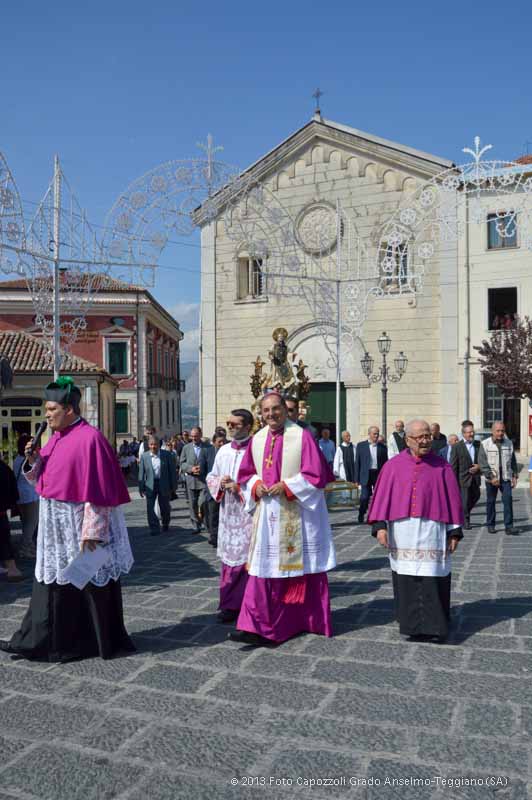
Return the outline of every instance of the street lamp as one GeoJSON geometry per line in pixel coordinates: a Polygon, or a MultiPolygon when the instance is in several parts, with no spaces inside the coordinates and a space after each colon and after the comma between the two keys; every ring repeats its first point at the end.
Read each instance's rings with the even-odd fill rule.
{"type": "Polygon", "coordinates": [[[377,340],[377,344],[379,351],[382,356],[382,365],[375,375],[373,374],[374,360],[367,350],[361,360],[362,371],[369,381],[373,383],[381,382],[382,404],[382,434],[385,438],[387,434],[387,402],[388,382],[399,382],[407,370],[408,358],[401,350],[394,360],[396,373],[392,373],[388,365],[386,357],[391,348],[391,338],[384,331],[377,340]]]}

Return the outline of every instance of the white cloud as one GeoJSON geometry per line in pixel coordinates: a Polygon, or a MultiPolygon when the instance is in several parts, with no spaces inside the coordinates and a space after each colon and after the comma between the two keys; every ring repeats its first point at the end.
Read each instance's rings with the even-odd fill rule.
{"type": "Polygon", "coordinates": [[[198,361],[199,335],[199,327],[194,329],[186,329],[184,332],[184,338],[180,345],[180,358],[181,362],[194,361],[198,361]]]}
{"type": "Polygon", "coordinates": [[[166,310],[179,322],[181,328],[184,330],[192,326],[197,328],[199,321],[200,304],[197,302],[190,302],[180,301],[166,310]]]}
{"type": "Polygon", "coordinates": [[[180,327],[184,334],[184,338],[181,343],[180,348],[182,362],[191,361],[197,361],[198,357],[199,337],[199,318],[200,304],[196,302],[190,302],[180,301],[168,309],[169,313],[179,322],[180,327]]]}

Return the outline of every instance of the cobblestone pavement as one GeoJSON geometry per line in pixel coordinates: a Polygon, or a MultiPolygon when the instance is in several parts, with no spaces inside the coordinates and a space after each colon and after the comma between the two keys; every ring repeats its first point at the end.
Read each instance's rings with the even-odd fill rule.
{"type": "MultiPolygon", "coordinates": [[[[335,638],[304,635],[274,650],[252,649],[226,641],[227,627],[216,624],[218,564],[204,537],[190,534],[183,502],[175,503],[171,534],[153,538],[147,535],[143,502],[136,499],[126,511],[137,564],[124,586],[126,620],[139,651],[132,656],[106,662],[96,659],[64,665],[32,664],[0,654],[0,798],[40,798],[48,800],[222,798],[350,797],[371,800],[378,798],[513,798],[528,797],[532,725],[532,568],[530,499],[524,489],[518,489],[515,510],[521,536],[490,535],[480,526],[485,509],[482,500],[474,517],[475,527],[457,553],[453,574],[453,634],[447,645],[413,644],[401,639],[392,618],[391,586],[387,560],[365,527],[354,526],[351,512],[332,513],[339,565],[330,577],[335,638]],[[395,780],[431,780],[439,776],[446,779],[504,777],[507,785],[451,786],[435,781],[421,785],[390,785],[395,780]],[[305,780],[333,778],[337,785],[309,787],[305,780]],[[349,786],[350,780],[373,782],[374,786],[349,786]]],[[[10,636],[25,613],[30,585],[30,581],[17,585],[0,584],[0,636],[10,636]]]]}

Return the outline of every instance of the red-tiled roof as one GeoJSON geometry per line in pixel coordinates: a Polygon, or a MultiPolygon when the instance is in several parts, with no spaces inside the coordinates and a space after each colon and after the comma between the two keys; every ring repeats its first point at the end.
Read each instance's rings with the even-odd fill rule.
{"type": "Polygon", "coordinates": [[[532,154],[526,154],[524,155],[519,157],[515,159],[515,163],[520,164],[526,165],[527,164],[532,164],[532,154]]]}
{"type": "MultiPolygon", "coordinates": [[[[44,343],[37,338],[23,331],[0,331],[0,354],[7,358],[14,372],[53,372],[53,364],[51,356],[47,351],[44,343]]],[[[98,365],[74,355],[65,354],[61,371],[77,373],[105,373],[98,365]]]]}
{"type": "MultiPolygon", "coordinates": [[[[91,290],[95,292],[118,292],[145,291],[144,287],[126,283],[115,278],[102,274],[92,276],[92,283],[91,290]]],[[[11,279],[13,280],[0,281],[0,289],[28,290],[28,285],[25,279],[11,279]]],[[[62,278],[62,284],[68,283],[68,271],[62,278]]]]}

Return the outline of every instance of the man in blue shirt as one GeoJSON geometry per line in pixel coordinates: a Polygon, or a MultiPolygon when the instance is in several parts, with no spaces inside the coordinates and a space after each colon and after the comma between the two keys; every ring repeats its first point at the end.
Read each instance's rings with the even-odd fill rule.
{"type": "Polygon", "coordinates": [[[321,451],[332,470],[336,451],[335,443],[330,438],[330,431],[328,428],[324,427],[321,432],[321,436],[318,443],[321,451]]]}

